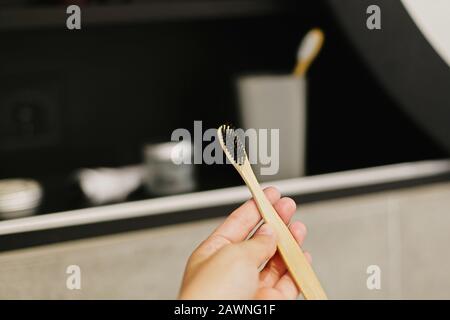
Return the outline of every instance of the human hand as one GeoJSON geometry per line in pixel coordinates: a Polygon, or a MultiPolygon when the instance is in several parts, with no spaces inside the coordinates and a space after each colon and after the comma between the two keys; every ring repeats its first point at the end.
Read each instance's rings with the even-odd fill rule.
{"type": "MultiPolygon", "coordinates": [[[[296,299],[300,292],[281,257],[276,250],[276,236],[268,224],[264,224],[259,228],[251,239],[245,240],[262,219],[254,200],[249,200],[230,214],[227,218],[192,254],[188,261],[179,295],[180,299],[296,299]],[[259,268],[267,261],[262,270],[259,268]]],[[[289,224],[291,218],[296,210],[296,203],[290,198],[281,198],[278,190],[270,186],[264,190],[266,196],[285,223],[289,224]]],[[[298,243],[302,244],[306,235],[306,226],[302,223],[297,221],[290,224],[289,229],[298,243]]],[[[311,262],[311,256],[305,251],[306,258],[311,262]]]]}

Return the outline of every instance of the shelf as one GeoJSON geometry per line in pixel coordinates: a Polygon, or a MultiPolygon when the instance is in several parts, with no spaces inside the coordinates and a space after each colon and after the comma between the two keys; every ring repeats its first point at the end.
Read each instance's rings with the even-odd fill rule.
{"type": "MultiPolygon", "coordinates": [[[[289,12],[289,1],[271,0],[218,0],[214,1],[208,0],[192,0],[190,1],[179,1],[108,5],[92,5],[82,8],[82,28],[93,26],[151,22],[164,21],[173,21],[195,19],[209,19],[269,15],[289,12]]],[[[23,8],[9,7],[0,9],[0,30],[23,30],[37,28],[65,28],[67,16],[65,6],[40,6],[23,8]]]]}
{"type": "MultiPolygon", "coordinates": [[[[54,213],[9,220],[0,221],[0,252],[36,245],[48,244],[57,241],[71,240],[135,230],[222,216],[249,198],[250,194],[246,186],[237,186],[156,198],[54,213]]],[[[263,185],[275,185],[284,196],[292,197],[295,201],[303,204],[312,202],[359,195],[441,182],[448,182],[450,178],[450,159],[404,163],[311,176],[275,181],[263,185]]]]}

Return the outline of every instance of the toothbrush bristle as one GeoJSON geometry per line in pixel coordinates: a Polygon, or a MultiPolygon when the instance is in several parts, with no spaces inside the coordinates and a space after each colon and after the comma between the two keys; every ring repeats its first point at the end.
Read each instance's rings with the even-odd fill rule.
{"type": "Polygon", "coordinates": [[[300,60],[311,59],[315,55],[316,55],[318,51],[322,45],[324,39],[323,30],[316,28],[311,30],[305,35],[300,44],[297,53],[297,59],[300,60]]]}
{"type": "Polygon", "coordinates": [[[222,125],[219,129],[220,134],[218,138],[222,140],[222,143],[226,150],[225,150],[234,162],[239,165],[243,165],[246,158],[245,147],[242,138],[244,137],[239,137],[239,135],[233,127],[229,125],[222,125]]]}

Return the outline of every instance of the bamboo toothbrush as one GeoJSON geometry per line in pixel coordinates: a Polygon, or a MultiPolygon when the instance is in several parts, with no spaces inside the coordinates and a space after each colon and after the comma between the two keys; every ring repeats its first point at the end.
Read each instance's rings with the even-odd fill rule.
{"type": "Polygon", "coordinates": [[[314,28],[307,33],[302,40],[297,53],[297,64],[294,70],[294,75],[300,77],[304,76],[307,72],[310,66],[320,51],[323,45],[324,41],[324,34],[322,30],[317,28],[314,28]]]}
{"type": "Polygon", "coordinates": [[[276,233],[278,238],[278,249],[289,271],[299,288],[300,288],[305,299],[327,299],[326,295],[316,275],[299,246],[286,225],[279,216],[271,204],[265,196],[256,178],[248,160],[245,149],[244,142],[238,135],[234,129],[227,125],[222,125],[217,132],[220,144],[227,157],[239,173],[250,190],[261,214],[266,223],[270,224],[276,233]]]}

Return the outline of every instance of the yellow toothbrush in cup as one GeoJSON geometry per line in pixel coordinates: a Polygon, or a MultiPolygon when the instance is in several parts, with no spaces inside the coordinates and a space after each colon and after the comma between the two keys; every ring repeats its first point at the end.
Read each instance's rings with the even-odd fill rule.
{"type": "Polygon", "coordinates": [[[298,49],[297,56],[297,64],[294,70],[294,75],[298,77],[304,76],[307,72],[312,63],[317,56],[321,49],[323,45],[324,41],[324,34],[322,30],[318,28],[314,28],[307,33],[302,40],[298,49]]]}

